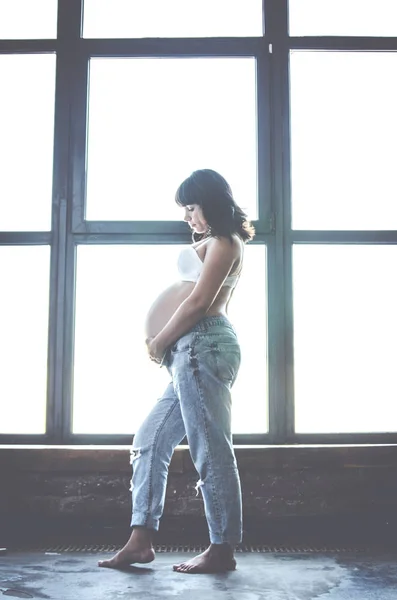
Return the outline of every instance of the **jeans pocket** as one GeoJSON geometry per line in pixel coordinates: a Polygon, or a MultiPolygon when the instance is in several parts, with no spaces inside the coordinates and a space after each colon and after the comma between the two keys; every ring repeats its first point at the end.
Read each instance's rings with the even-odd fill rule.
{"type": "Polygon", "coordinates": [[[221,342],[212,347],[212,352],[214,356],[216,365],[216,375],[221,381],[231,387],[234,383],[238,373],[241,361],[241,354],[238,344],[230,344],[221,342]]]}

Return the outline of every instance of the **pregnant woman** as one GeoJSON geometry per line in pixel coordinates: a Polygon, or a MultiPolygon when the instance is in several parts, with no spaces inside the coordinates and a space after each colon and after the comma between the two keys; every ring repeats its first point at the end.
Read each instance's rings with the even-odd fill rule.
{"type": "Polygon", "coordinates": [[[214,171],[205,169],[195,172],[181,184],[176,194],[176,202],[184,211],[184,217],[193,232],[193,244],[182,249],[178,261],[180,280],[162,293],[149,310],[146,323],[147,347],[151,360],[166,367],[171,377],[171,382],[136,434],[131,452],[131,462],[133,466],[132,489],[132,533],[127,543],[112,559],[99,562],[100,567],[121,568],[132,563],[148,563],[154,560],[153,535],[157,531],[164,506],[168,469],[174,449],[186,435],[191,456],[199,476],[197,487],[202,493],[211,544],[203,553],[186,562],[173,567],[175,571],[186,573],[217,573],[235,569],[234,546],[241,541],[242,521],[240,481],[232,443],[231,426],[231,388],[235,381],[240,363],[240,350],[235,331],[227,316],[227,307],[242,270],[244,243],[254,238],[254,230],[247,217],[234,200],[230,187],[223,177],[214,171]]]}

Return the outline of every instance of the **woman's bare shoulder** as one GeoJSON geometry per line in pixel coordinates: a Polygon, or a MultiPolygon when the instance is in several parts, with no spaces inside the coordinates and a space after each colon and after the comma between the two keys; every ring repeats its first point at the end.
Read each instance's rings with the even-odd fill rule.
{"type": "MultiPolygon", "coordinates": [[[[223,236],[218,238],[212,237],[202,250],[204,251],[202,259],[203,261],[208,254],[228,257],[233,263],[233,271],[237,264],[240,264],[243,254],[242,241],[237,235],[233,235],[232,239],[223,236]]],[[[199,254],[202,253],[198,249],[199,254]]]]}
{"type": "Polygon", "coordinates": [[[225,236],[220,237],[216,237],[211,238],[210,243],[217,246],[219,248],[225,249],[229,249],[232,251],[240,251],[243,243],[241,239],[237,234],[233,234],[231,239],[225,236]]]}

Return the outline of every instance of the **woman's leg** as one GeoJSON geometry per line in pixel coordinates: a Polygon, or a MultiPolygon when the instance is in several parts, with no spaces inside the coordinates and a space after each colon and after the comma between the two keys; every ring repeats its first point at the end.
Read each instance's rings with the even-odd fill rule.
{"type": "Polygon", "coordinates": [[[242,527],[242,514],[240,481],[232,443],[231,424],[231,397],[230,390],[236,377],[240,362],[240,351],[235,334],[226,329],[223,335],[218,326],[216,335],[200,335],[192,338],[192,342],[186,352],[176,355],[171,366],[175,389],[178,395],[192,458],[200,478],[196,488],[202,492],[209,531],[211,546],[203,555],[175,568],[184,572],[203,572],[234,569],[233,546],[241,541],[242,527]],[[219,551],[225,559],[218,560],[219,551]]]}
{"type": "Polygon", "coordinates": [[[135,436],[131,452],[131,462],[133,469],[131,484],[133,513],[132,511],[131,527],[142,526],[158,531],[159,521],[163,511],[168,473],[168,468],[175,448],[185,436],[185,429],[181,414],[179,399],[175,393],[173,384],[171,381],[165,392],[141,426],[135,436]]]}
{"type": "Polygon", "coordinates": [[[175,447],[181,442],[185,435],[185,431],[180,409],[179,401],[171,381],[162,397],[156,404],[135,435],[131,455],[131,463],[133,467],[133,473],[131,484],[133,510],[131,524],[134,529],[129,540],[122,550],[115,555],[111,560],[99,562],[99,566],[113,568],[119,568],[135,562],[144,563],[151,562],[154,558],[152,539],[153,532],[158,530],[160,517],[163,511],[165,497],[168,469],[175,447]]]}

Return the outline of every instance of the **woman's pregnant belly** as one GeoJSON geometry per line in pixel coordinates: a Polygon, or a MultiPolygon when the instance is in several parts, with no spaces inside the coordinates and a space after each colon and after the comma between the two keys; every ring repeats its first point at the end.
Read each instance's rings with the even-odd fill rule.
{"type": "Polygon", "coordinates": [[[160,332],[182,303],[191,293],[195,284],[191,282],[177,282],[162,292],[149,309],[145,323],[145,333],[146,337],[154,337],[160,332]]]}

